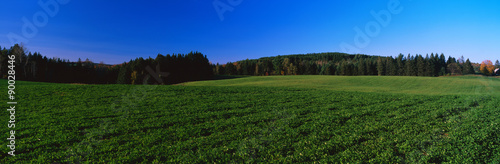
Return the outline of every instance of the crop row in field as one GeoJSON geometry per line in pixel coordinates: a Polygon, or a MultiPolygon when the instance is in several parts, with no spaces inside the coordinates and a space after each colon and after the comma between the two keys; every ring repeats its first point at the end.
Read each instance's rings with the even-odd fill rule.
{"type": "MultiPolygon", "coordinates": [[[[27,162],[43,163],[52,162],[114,162],[127,163],[140,162],[209,163],[274,162],[309,162],[314,161],[333,162],[417,163],[428,162],[476,162],[487,163],[500,161],[500,135],[499,130],[500,116],[498,96],[494,94],[476,95],[425,95],[340,91],[310,88],[269,86],[265,87],[245,86],[140,86],[118,85],[76,85],[20,82],[18,93],[20,103],[16,115],[18,138],[15,158],[5,154],[0,155],[0,163],[27,162]]],[[[7,137],[7,128],[0,128],[3,137],[7,137]]],[[[1,115],[0,120],[7,120],[7,115],[1,115]]]]}

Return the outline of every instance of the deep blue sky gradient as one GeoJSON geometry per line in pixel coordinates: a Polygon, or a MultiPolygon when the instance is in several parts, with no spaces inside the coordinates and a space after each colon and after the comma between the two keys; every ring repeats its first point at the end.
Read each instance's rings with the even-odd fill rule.
{"type": "MultiPolygon", "coordinates": [[[[213,5],[214,0],[194,0],[140,1],[124,0],[120,1],[72,0],[68,4],[60,5],[59,12],[53,17],[49,17],[48,22],[45,26],[37,28],[38,32],[24,44],[30,51],[37,51],[47,56],[75,60],[88,58],[96,63],[102,61],[109,64],[117,64],[139,57],[154,57],[158,54],[187,53],[191,51],[199,51],[208,56],[211,62],[225,63],[231,61],[289,54],[325,52],[342,52],[341,43],[354,45],[356,33],[354,27],[365,30],[365,25],[376,20],[369,12],[387,10],[387,5],[391,0],[350,1],[344,0],[327,1],[243,0],[238,6],[232,6],[233,10],[223,13],[224,20],[220,19],[213,5]]],[[[401,13],[393,15],[388,26],[382,27],[377,35],[370,38],[370,43],[365,47],[359,49],[360,53],[372,55],[395,56],[401,53],[410,54],[444,53],[455,57],[464,56],[476,63],[486,59],[494,60],[500,59],[500,1],[493,0],[487,1],[457,0],[453,1],[417,0],[400,0],[401,13]]],[[[0,13],[0,46],[7,47],[13,46],[6,35],[12,33],[22,36],[23,16],[32,21],[34,14],[43,10],[36,1],[4,1],[0,13]]],[[[227,0],[218,1],[229,5],[227,0]]]]}

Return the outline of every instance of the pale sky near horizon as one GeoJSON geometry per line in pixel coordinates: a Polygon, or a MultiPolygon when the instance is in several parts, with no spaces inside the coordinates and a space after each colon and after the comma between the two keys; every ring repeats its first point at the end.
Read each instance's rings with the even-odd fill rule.
{"type": "Polygon", "coordinates": [[[494,61],[500,58],[500,1],[481,1],[459,0],[454,1],[406,0],[344,1],[291,1],[277,0],[273,1],[255,0],[212,0],[208,1],[194,0],[146,1],[110,1],[42,0],[38,1],[3,1],[4,8],[0,12],[0,46],[9,47],[13,45],[12,36],[21,37],[24,45],[31,51],[37,51],[49,57],[58,57],[74,61],[80,58],[110,64],[118,64],[140,57],[154,57],[158,54],[187,53],[198,50],[207,56],[212,63],[225,63],[231,61],[281,55],[326,52],[354,52],[371,55],[394,56],[400,54],[418,54],[443,53],[447,56],[470,58],[474,62],[480,62],[486,59],[494,61]],[[345,49],[347,44],[356,49],[345,49]],[[41,2],[52,5],[38,5],[41,2]]]}

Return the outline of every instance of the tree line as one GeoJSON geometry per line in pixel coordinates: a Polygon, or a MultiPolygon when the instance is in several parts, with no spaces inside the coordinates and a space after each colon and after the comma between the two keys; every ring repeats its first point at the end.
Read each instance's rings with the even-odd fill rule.
{"type": "Polygon", "coordinates": [[[187,54],[178,54],[166,55],[158,54],[155,59],[150,57],[146,59],[141,57],[122,64],[114,65],[109,65],[102,63],[97,64],[88,60],[82,61],[80,58],[77,62],[73,62],[58,58],[48,58],[37,52],[33,53],[27,51],[22,45],[16,44],[8,49],[0,47],[0,76],[6,79],[8,70],[7,63],[9,55],[16,55],[15,64],[16,80],[62,83],[110,84],[171,84],[180,83],[188,81],[204,80],[211,79],[213,75],[212,69],[207,57],[199,52],[191,52],[187,54]]]}
{"type": "Polygon", "coordinates": [[[215,75],[255,75],[259,76],[268,75],[340,75],[349,76],[368,75],[391,76],[428,76],[433,77],[447,75],[455,75],[474,74],[476,71],[469,59],[464,60],[463,56],[458,59],[450,56],[446,59],[444,54],[437,54],[432,53],[426,56],[418,55],[406,55],[400,54],[396,57],[371,56],[359,54],[354,55],[342,53],[314,53],[316,54],[293,55],[269,57],[251,60],[248,59],[236,62],[229,62],[222,65],[218,63],[212,66],[215,75]]]}
{"type": "Polygon", "coordinates": [[[253,75],[257,76],[278,75],[340,75],[349,76],[368,75],[391,76],[428,76],[459,75],[481,73],[487,75],[494,75],[493,68],[500,68],[500,64],[498,60],[493,64],[490,60],[479,64],[471,63],[469,59],[451,57],[446,58],[444,54],[431,53],[430,55],[406,55],[400,54],[396,57],[370,56],[361,54],[327,53],[302,54],[260,58],[251,60],[247,59],[236,62],[229,62],[225,64],[211,64],[206,56],[199,52],[191,52],[187,54],[169,54],[165,55],[159,54],[154,59],[150,57],[145,59],[141,57],[118,65],[109,65],[102,63],[94,63],[88,60],[73,62],[58,58],[48,58],[37,52],[33,53],[29,52],[21,45],[17,44],[9,48],[0,48],[0,77],[6,78],[8,69],[7,65],[8,55],[16,55],[15,69],[17,80],[63,83],[110,84],[173,84],[191,81],[212,79],[214,75],[253,75]]]}

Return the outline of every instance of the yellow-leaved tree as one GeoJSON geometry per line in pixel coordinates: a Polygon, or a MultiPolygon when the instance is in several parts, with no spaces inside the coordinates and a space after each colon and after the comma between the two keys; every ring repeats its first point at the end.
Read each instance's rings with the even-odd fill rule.
{"type": "Polygon", "coordinates": [[[482,62],[480,66],[480,72],[485,75],[489,76],[492,75],[495,68],[495,67],[492,62],[491,60],[486,60],[482,62]]]}

